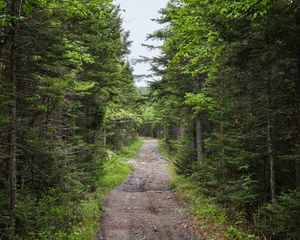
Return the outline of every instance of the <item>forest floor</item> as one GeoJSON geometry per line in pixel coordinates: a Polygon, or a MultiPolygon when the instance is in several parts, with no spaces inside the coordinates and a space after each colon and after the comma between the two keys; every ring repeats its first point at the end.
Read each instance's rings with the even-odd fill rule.
{"type": "Polygon", "coordinates": [[[101,226],[98,240],[196,240],[200,239],[199,235],[196,230],[196,222],[194,218],[188,215],[182,203],[178,201],[170,190],[169,185],[170,176],[167,170],[168,162],[162,158],[159,152],[156,140],[144,140],[144,143],[137,158],[128,162],[134,167],[134,171],[127,181],[113,191],[107,198],[104,205],[104,211],[101,218],[101,226]]]}

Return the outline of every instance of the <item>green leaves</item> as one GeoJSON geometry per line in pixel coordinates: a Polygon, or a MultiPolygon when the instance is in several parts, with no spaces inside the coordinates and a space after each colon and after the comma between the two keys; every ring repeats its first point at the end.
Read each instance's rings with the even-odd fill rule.
{"type": "Polygon", "coordinates": [[[130,123],[130,122],[134,123],[138,125],[141,123],[141,119],[133,110],[129,109],[125,109],[120,106],[114,105],[112,104],[107,108],[105,116],[105,122],[108,123],[114,123],[112,122],[121,123],[130,123]]]}
{"type": "MultiPolygon", "coordinates": [[[[137,95],[131,67],[125,59],[128,52],[128,34],[123,31],[118,9],[111,0],[23,0],[20,13],[21,17],[16,17],[10,10],[13,1],[0,1],[1,48],[0,73],[0,164],[4,166],[10,159],[11,147],[12,120],[16,121],[17,143],[14,147],[18,159],[16,168],[18,195],[17,211],[18,225],[17,236],[9,236],[8,225],[8,199],[0,197],[0,226],[1,238],[14,239],[68,239],[75,237],[70,234],[75,227],[80,233],[84,216],[79,209],[83,207],[80,203],[88,201],[87,196],[93,195],[98,185],[99,178],[106,174],[103,170],[107,147],[117,149],[136,139],[136,127],[141,121],[134,106],[137,95]],[[16,106],[17,117],[12,118],[11,106],[16,106]],[[25,196],[33,205],[21,200],[25,196]],[[8,10],[4,12],[5,2],[9,4],[8,10]],[[43,215],[43,220],[39,225],[38,218],[43,215]],[[16,57],[16,62],[12,61],[12,57],[16,57]],[[10,81],[13,74],[15,81],[10,81]],[[9,28],[14,28],[12,32],[9,28]]],[[[0,171],[0,196],[5,196],[8,191],[7,178],[8,172],[0,171]]],[[[90,232],[86,236],[92,236],[98,222],[93,221],[93,227],[85,230],[90,232]]],[[[87,239],[79,235],[77,239],[87,239]]]]}
{"type": "Polygon", "coordinates": [[[233,20],[244,17],[248,17],[253,20],[257,18],[258,17],[262,17],[267,14],[268,10],[271,8],[274,3],[274,1],[268,0],[245,0],[241,1],[240,0],[236,1],[223,1],[223,3],[219,8],[221,9],[220,13],[228,19],[233,20]]]}
{"type": "MultiPolygon", "coordinates": [[[[190,174],[195,178],[200,189],[226,207],[229,216],[240,226],[254,222],[252,216],[258,214],[258,219],[262,222],[253,228],[265,238],[298,239],[300,235],[294,228],[299,225],[299,219],[291,209],[296,210],[299,216],[299,206],[294,205],[299,196],[278,197],[278,203],[268,205],[270,213],[266,210],[262,215],[259,209],[270,199],[270,195],[286,196],[284,194],[298,185],[294,174],[299,172],[295,166],[299,159],[299,93],[299,78],[296,65],[300,58],[296,53],[299,40],[299,25],[297,8],[299,1],[273,0],[173,0],[161,11],[162,15],[158,22],[165,24],[162,30],[155,32],[151,37],[164,40],[161,56],[153,59],[153,70],[162,80],[151,84],[151,94],[155,109],[154,113],[159,117],[166,147],[176,158],[176,166],[179,173],[190,174]],[[201,157],[201,163],[196,163],[195,150],[201,157]],[[291,230],[286,230],[286,225],[291,226],[291,230]],[[270,194],[275,187],[275,194],[270,194]],[[285,215],[279,212],[290,212],[285,215]]],[[[242,234],[237,228],[228,229],[224,236],[229,239],[256,239],[253,235],[242,234]]],[[[153,120],[152,112],[146,117],[153,120]]]]}
{"type": "Polygon", "coordinates": [[[203,93],[202,92],[198,94],[188,93],[187,93],[185,97],[185,102],[188,106],[192,107],[193,110],[196,115],[206,111],[207,112],[211,112],[215,111],[218,107],[218,105],[216,101],[212,98],[207,96],[203,93]]]}
{"type": "Polygon", "coordinates": [[[89,50],[82,41],[74,41],[72,42],[67,39],[64,39],[65,49],[65,53],[66,57],[73,66],[73,71],[72,69],[73,74],[76,74],[83,70],[83,64],[87,63],[88,64],[92,64],[95,62],[94,57],[87,51],[89,50]]]}
{"type": "Polygon", "coordinates": [[[95,84],[95,82],[89,81],[81,82],[76,81],[74,82],[74,86],[73,90],[78,94],[82,95],[91,94],[90,90],[94,88],[95,84]]]}
{"type": "Polygon", "coordinates": [[[181,63],[185,63],[182,67],[184,73],[193,75],[194,76],[201,74],[211,74],[216,71],[217,59],[223,49],[222,40],[219,33],[212,22],[211,15],[216,14],[213,3],[209,5],[207,1],[186,1],[186,4],[182,5],[175,10],[177,11],[172,11],[172,6],[168,15],[170,21],[171,27],[170,29],[171,37],[166,40],[164,49],[167,51],[170,48],[175,44],[179,46],[178,50],[170,63],[174,65],[181,63]]]}

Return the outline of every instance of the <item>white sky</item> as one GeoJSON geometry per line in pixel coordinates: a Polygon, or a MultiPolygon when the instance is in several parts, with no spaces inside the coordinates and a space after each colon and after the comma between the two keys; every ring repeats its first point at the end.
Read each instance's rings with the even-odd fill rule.
{"type": "MultiPolygon", "coordinates": [[[[141,56],[145,56],[149,57],[154,56],[159,54],[159,50],[152,51],[148,51],[146,48],[141,46],[142,43],[153,44],[149,41],[146,42],[147,33],[148,35],[161,27],[162,26],[150,20],[159,17],[158,11],[166,6],[168,0],[115,0],[116,3],[120,5],[124,12],[122,12],[123,20],[124,18],[123,25],[124,29],[130,31],[130,41],[133,41],[131,48],[130,60],[135,59],[141,56]]],[[[147,64],[139,63],[133,66],[135,75],[149,74],[149,70],[150,66],[147,64]]],[[[140,82],[136,82],[137,86],[146,86],[146,82],[144,80],[140,82]]],[[[152,45],[159,45],[158,41],[152,45]]]]}

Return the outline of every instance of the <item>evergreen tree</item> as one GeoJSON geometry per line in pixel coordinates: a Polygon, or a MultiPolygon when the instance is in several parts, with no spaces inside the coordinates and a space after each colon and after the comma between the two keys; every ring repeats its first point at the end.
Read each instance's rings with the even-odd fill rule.
{"type": "Polygon", "coordinates": [[[151,85],[153,99],[157,107],[156,113],[162,120],[164,131],[164,140],[166,148],[173,153],[176,160],[177,171],[192,176],[199,184],[204,193],[213,197],[228,210],[228,216],[234,219],[242,214],[246,222],[258,222],[257,230],[272,239],[299,239],[299,231],[295,229],[300,219],[290,211],[299,212],[299,192],[297,191],[299,170],[298,160],[299,156],[298,141],[298,86],[297,49],[298,35],[297,10],[298,3],[294,1],[215,1],[182,0],[170,1],[167,7],[161,11],[161,17],[158,21],[168,25],[151,36],[163,39],[162,54],[159,58],[152,60],[155,64],[152,70],[163,78],[151,85]],[[275,209],[291,213],[280,218],[275,209]],[[279,225],[284,226],[289,223],[289,228],[283,229],[279,225]],[[254,217],[258,211],[260,218],[254,217]],[[183,134],[171,134],[178,131],[183,134]]]}
{"type": "MultiPolygon", "coordinates": [[[[118,7],[108,0],[78,1],[25,1],[14,0],[1,2],[0,7],[1,40],[0,87],[1,97],[0,110],[0,161],[1,165],[0,182],[1,187],[0,210],[0,218],[1,239],[47,239],[53,235],[57,239],[67,239],[72,227],[80,222],[81,218],[78,206],[88,192],[93,192],[97,186],[97,181],[106,158],[106,147],[103,141],[103,131],[109,115],[109,107],[113,104],[117,105],[118,110],[135,115],[133,108],[137,95],[130,67],[125,58],[128,53],[128,33],[122,30],[118,7]],[[121,91],[127,89],[126,94],[121,91]]],[[[136,137],[136,122],[131,117],[124,126],[107,129],[109,134],[123,130],[131,133],[130,140],[136,137]]],[[[120,147],[119,141],[111,147],[120,147]]]]}

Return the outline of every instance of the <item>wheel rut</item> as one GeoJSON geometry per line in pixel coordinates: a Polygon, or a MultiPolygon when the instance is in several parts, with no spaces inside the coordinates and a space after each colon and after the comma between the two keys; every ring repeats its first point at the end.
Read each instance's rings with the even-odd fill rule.
{"type": "Polygon", "coordinates": [[[134,171],[127,181],[117,188],[112,191],[105,201],[104,207],[104,211],[101,217],[101,223],[100,232],[97,237],[97,240],[200,240],[195,231],[195,222],[193,218],[187,215],[183,207],[176,199],[170,190],[169,185],[169,177],[167,169],[167,162],[163,159],[159,153],[156,140],[144,140],[144,143],[137,158],[128,162],[134,166],[134,171]]]}

